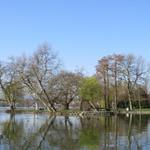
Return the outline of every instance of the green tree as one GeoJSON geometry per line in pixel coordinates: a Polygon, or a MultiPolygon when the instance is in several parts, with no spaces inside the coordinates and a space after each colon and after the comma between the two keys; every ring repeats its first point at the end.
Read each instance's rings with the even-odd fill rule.
{"type": "Polygon", "coordinates": [[[92,108],[96,109],[95,104],[93,103],[98,102],[99,102],[101,98],[101,87],[96,78],[94,77],[87,77],[83,79],[80,85],[80,92],[79,90],[81,101],[84,102],[82,101],[87,101],[91,106],[92,108]]]}
{"type": "Polygon", "coordinates": [[[4,94],[4,96],[7,101],[7,102],[11,107],[11,109],[15,109],[16,102],[20,100],[23,100],[24,95],[23,92],[23,88],[22,84],[16,81],[17,82],[14,82],[10,84],[5,87],[5,91],[3,92],[4,94]]]}

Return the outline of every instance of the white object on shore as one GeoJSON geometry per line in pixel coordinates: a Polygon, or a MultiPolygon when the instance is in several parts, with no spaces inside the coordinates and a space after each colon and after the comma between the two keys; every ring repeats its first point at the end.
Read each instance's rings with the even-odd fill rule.
{"type": "Polygon", "coordinates": [[[38,110],[38,105],[39,104],[35,103],[35,109],[38,110]]]}

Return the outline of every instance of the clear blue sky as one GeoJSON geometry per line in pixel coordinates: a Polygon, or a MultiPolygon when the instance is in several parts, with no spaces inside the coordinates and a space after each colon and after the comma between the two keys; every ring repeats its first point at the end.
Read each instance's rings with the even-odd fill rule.
{"type": "Polygon", "coordinates": [[[136,55],[142,55],[148,61],[150,57],[150,0],[0,0],[0,59],[5,59],[11,55],[17,56],[23,53],[30,54],[36,49],[38,45],[46,41],[47,41],[52,45],[54,49],[58,51],[60,56],[63,61],[66,68],[72,70],[78,67],[84,67],[87,73],[91,74],[95,73],[95,66],[99,58],[105,55],[115,53],[133,53],[136,55]]]}

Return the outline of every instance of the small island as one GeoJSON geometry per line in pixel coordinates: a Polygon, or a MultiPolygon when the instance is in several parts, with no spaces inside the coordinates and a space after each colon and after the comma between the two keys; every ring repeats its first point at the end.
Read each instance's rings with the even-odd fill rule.
{"type": "Polygon", "coordinates": [[[150,113],[150,97],[148,85],[149,77],[149,65],[146,65],[142,57],[137,57],[131,54],[126,55],[116,54],[105,56],[99,59],[96,66],[94,75],[90,76],[85,75],[81,70],[75,71],[69,71],[62,68],[58,57],[48,44],[44,43],[38,47],[38,49],[30,56],[26,57],[23,55],[19,57],[11,57],[6,61],[0,63],[0,76],[1,98],[1,106],[5,106],[10,107],[5,111],[10,113],[19,112],[46,112],[55,115],[73,114],[81,116],[85,115],[106,114],[111,114],[130,113],[134,114],[141,113],[150,113]]]}

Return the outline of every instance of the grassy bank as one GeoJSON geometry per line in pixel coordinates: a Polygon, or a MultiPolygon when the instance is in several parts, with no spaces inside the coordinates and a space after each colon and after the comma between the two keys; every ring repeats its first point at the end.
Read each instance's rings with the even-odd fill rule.
{"type": "Polygon", "coordinates": [[[16,114],[21,113],[46,113],[50,115],[59,116],[74,116],[85,117],[92,116],[90,117],[94,116],[98,116],[102,115],[107,116],[111,115],[114,113],[111,111],[104,111],[106,110],[100,111],[89,111],[73,110],[63,110],[55,112],[49,112],[46,110],[36,110],[32,109],[34,110],[29,109],[31,110],[24,109],[26,110],[14,109],[16,110],[11,111],[13,110],[6,110],[6,113],[12,113],[16,114]]]}
{"type": "Polygon", "coordinates": [[[145,108],[141,109],[134,109],[131,111],[127,111],[124,109],[119,109],[117,113],[122,114],[150,114],[150,108],[145,108]]]}
{"type": "Polygon", "coordinates": [[[49,112],[46,110],[40,110],[28,109],[30,110],[26,109],[24,110],[20,109],[16,109],[12,111],[13,110],[7,110],[4,112],[9,113],[16,113],[14,114],[21,113],[46,113],[50,115],[61,116],[82,116],[80,117],[85,116],[92,116],[105,115],[103,116],[107,115],[106,116],[117,114],[150,114],[150,108],[145,108],[147,109],[135,109],[131,111],[127,111],[124,109],[120,109],[117,111],[112,111],[114,110],[108,111],[104,110],[100,111],[89,111],[73,110],[63,110],[55,112],[49,112]]]}

